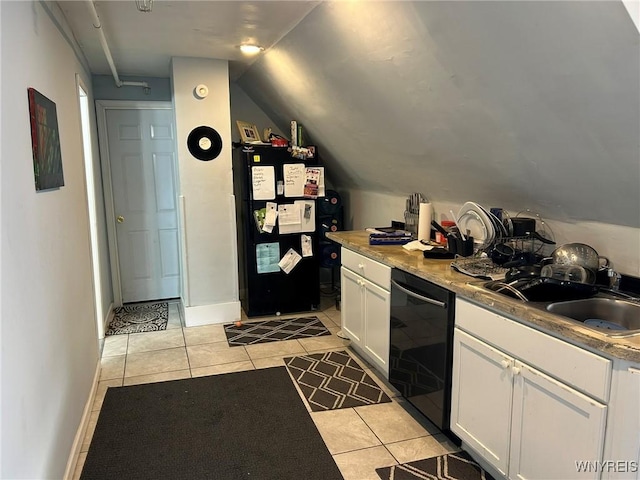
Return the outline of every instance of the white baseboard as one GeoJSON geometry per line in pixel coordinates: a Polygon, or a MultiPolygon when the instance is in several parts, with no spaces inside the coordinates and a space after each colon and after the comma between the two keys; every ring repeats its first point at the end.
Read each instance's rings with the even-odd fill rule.
{"type": "Polygon", "coordinates": [[[93,404],[95,400],[96,394],[100,376],[101,364],[100,359],[98,359],[94,376],[92,387],[84,409],[83,413],[70,453],[65,471],[64,480],[72,480],[76,467],[82,445],[87,429],[92,409],[93,404]]]}
{"type": "Polygon", "coordinates": [[[185,319],[185,326],[188,327],[212,324],[230,323],[241,319],[241,305],[239,301],[235,301],[225,303],[184,307],[185,319]]]}

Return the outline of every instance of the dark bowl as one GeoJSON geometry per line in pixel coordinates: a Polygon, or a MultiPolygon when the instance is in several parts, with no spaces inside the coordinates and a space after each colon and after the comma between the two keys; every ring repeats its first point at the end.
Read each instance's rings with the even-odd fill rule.
{"type": "Polygon", "coordinates": [[[507,244],[501,243],[495,245],[491,252],[490,257],[494,263],[498,265],[502,265],[512,260],[516,253],[515,249],[511,246],[507,244]]]}

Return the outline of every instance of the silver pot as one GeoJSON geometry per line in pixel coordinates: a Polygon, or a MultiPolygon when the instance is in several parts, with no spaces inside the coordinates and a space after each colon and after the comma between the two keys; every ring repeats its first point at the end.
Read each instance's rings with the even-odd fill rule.
{"type": "Polygon", "coordinates": [[[605,257],[599,256],[596,250],[588,245],[580,243],[569,243],[559,247],[552,253],[551,257],[554,264],[565,265],[576,265],[590,270],[596,272],[601,268],[608,266],[609,260],[605,257]]]}

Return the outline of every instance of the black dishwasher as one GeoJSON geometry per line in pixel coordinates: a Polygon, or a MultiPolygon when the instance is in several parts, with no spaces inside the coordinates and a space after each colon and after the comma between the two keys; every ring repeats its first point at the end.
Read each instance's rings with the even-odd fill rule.
{"type": "Polygon", "coordinates": [[[392,271],[391,288],[390,350],[389,373],[389,380],[393,386],[423,414],[442,431],[455,440],[456,438],[450,431],[451,383],[455,293],[401,270],[395,269],[392,271]]]}

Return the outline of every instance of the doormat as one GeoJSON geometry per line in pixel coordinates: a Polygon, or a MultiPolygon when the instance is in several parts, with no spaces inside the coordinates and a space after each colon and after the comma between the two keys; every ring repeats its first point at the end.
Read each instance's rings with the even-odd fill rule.
{"type": "Polygon", "coordinates": [[[314,337],[326,335],[330,335],[329,331],[316,316],[287,319],[279,319],[255,322],[244,323],[239,327],[234,324],[230,324],[224,325],[225,332],[229,346],[241,346],[278,341],[314,337]]]}
{"type": "Polygon", "coordinates": [[[346,351],[339,351],[284,358],[285,365],[296,382],[310,405],[312,411],[322,411],[391,402],[391,400],[378,385],[359,365],[346,351]]]}
{"type": "Polygon", "coordinates": [[[303,479],[308,480],[339,480],[343,478],[285,368],[276,367],[256,370],[108,389],[101,409],[80,479],[89,480],[137,479],[171,480],[182,479],[259,480],[303,479]]]}
{"type": "Polygon", "coordinates": [[[494,478],[475,462],[466,451],[461,451],[426,459],[388,467],[379,468],[375,470],[381,480],[413,480],[418,479],[447,480],[494,480],[494,478]]]}
{"type": "Polygon", "coordinates": [[[143,303],[129,304],[118,307],[114,310],[114,317],[106,330],[105,335],[110,335],[125,334],[147,332],[166,330],[168,321],[168,302],[155,302],[153,303],[143,303]]]}

